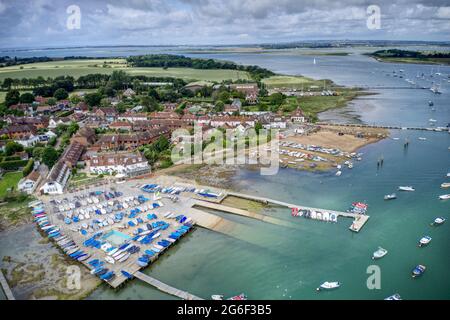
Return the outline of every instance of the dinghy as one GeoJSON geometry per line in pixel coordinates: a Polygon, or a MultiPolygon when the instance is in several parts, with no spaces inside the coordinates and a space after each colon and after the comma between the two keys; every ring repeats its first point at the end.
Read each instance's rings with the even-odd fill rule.
{"type": "Polygon", "coordinates": [[[414,278],[422,276],[426,269],[427,268],[423,265],[419,265],[415,267],[412,271],[412,277],[414,278]]]}
{"type": "Polygon", "coordinates": [[[421,238],[419,242],[419,247],[425,246],[429,244],[431,242],[432,238],[429,236],[425,236],[421,238]]]}
{"type": "Polygon", "coordinates": [[[411,186],[401,186],[397,189],[401,191],[405,191],[412,192],[416,190],[411,186]]]}
{"type": "Polygon", "coordinates": [[[388,252],[387,250],[381,247],[379,247],[377,251],[374,252],[372,258],[373,260],[378,259],[380,259],[384,257],[388,252]]]}
{"type": "Polygon", "coordinates": [[[317,291],[324,290],[330,290],[334,289],[339,288],[341,284],[338,282],[324,282],[316,289],[317,291]]]}
{"type": "Polygon", "coordinates": [[[105,258],[105,262],[106,261],[111,264],[115,264],[115,260],[111,257],[110,256],[106,256],[105,258]]]}
{"type": "Polygon", "coordinates": [[[393,200],[397,198],[397,196],[394,192],[393,194],[386,195],[384,196],[384,200],[393,200]]]}
{"type": "Polygon", "coordinates": [[[433,225],[438,226],[443,224],[446,220],[446,219],[442,217],[438,217],[438,219],[437,217],[431,225],[433,225]]]}
{"type": "Polygon", "coordinates": [[[385,300],[402,300],[399,294],[397,293],[394,294],[384,299],[385,300]]]}

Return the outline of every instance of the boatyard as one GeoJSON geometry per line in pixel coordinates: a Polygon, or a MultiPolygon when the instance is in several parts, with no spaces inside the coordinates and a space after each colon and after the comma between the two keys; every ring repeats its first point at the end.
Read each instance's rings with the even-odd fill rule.
{"type": "Polygon", "coordinates": [[[221,204],[227,196],[289,208],[295,217],[303,216],[297,212],[305,212],[304,218],[329,222],[336,222],[339,217],[353,218],[353,222],[349,229],[358,233],[370,217],[364,214],[312,208],[287,203],[267,198],[205,187],[179,181],[173,177],[161,176],[149,182],[132,180],[120,185],[120,192],[114,184],[105,185],[50,198],[44,195],[40,201],[32,203],[34,220],[42,232],[58,246],[69,257],[83,264],[90,272],[106,282],[113,288],[118,288],[129,279],[138,278],[167,293],[186,299],[199,299],[197,297],[166,285],[140,272],[155,261],[173,245],[196,226],[227,234],[233,222],[200,209],[214,210],[237,215],[287,227],[290,223],[262,214],[255,213],[221,204]]]}

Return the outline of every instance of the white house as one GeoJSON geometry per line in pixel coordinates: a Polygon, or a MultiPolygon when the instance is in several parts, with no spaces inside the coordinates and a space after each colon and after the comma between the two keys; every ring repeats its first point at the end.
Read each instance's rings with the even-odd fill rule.
{"type": "Polygon", "coordinates": [[[255,125],[255,121],[253,118],[237,117],[228,116],[224,116],[222,117],[213,117],[210,122],[210,125],[215,128],[220,127],[228,126],[234,128],[242,124],[254,127],[255,125]]]}
{"type": "Polygon", "coordinates": [[[71,172],[70,168],[68,166],[64,160],[59,160],[53,167],[50,172],[44,185],[40,189],[42,193],[52,195],[58,194],[62,194],[71,172]]]}
{"type": "Polygon", "coordinates": [[[24,192],[28,194],[32,194],[41,180],[41,176],[40,175],[37,171],[32,171],[28,176],[21,179],[18,184],[18,190],[24,192]]]}
{"type": "Polygon", "coordinates": [[[123,92],[123,95],[126,97],[131,97],[136,95],[135,91],[130,88],[129,88],[127,89],[123,92]]]}
{"type": "Polygon", "coordinates": [[[134,153],[127,153],[102,153],[91,155],[87,162],[87,166],[90,172],[96,174],[113,174],[111,173],[123,174],[129,176],[136,176],[148,173],[150,172],[150,167],[145,157],[140,152],[134,153]]]}
{"type": "Polygon", "coordinates": [[[118,120],[121,121],[126,121],[130,122],[143,121],[148,120],[147,114],[143,113],[128,112],[118,116],[118,120]]]}
{"type": "Polygon", "coordinates": [[[306,122],[306,118],[304,114],[300,108],[297,108],[293,113],[292,111],[291,117],[291,121],[294,123],[302,123],[306,122]]]}
{"type": "Polygon", "coordinates": [[[72,121],[68,118],[60,118],[56,119],[54,118],[50,118],[49,121],[48,128],[53,129],[57,128],[57,126],[61,124],[62,125],[69,125],[71,122],[72,121]]]}
{"type": "Polygon", "coordinates": [[[38,142],[40,141],[39,136],[36,136],[32,134],[29,134],[22,137],[18,138],[17,137],[14,141],[20,144],[26,148],[29,147],[33,146],[38,142]]]}

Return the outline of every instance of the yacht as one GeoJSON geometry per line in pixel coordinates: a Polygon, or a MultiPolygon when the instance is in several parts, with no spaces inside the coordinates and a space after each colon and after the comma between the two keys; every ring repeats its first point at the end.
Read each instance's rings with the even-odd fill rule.
{"type": "Polygon", "coordinates": [[[317,291],[326,290],[330,290],[334,289],[339,288],[341,284],[338,282],[324,282],[316,289],[317,291]]]}

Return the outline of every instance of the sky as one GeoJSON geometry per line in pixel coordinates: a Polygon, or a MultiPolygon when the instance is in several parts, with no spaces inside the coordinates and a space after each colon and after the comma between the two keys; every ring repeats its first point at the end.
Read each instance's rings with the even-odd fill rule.
{"type": "Polygon", "coordinates": [[[4,48],[115,45],[219,45],[273,43],[309,40],[341,40],[374,39],[393,40],[419,40],[450,41],[450,0],[337,0],[333,1],[317,0],[104,0],[0,0],[0,47],[4,48]],[[368,6],[376,6],[374,11],[368,10],[368,6]]]}

